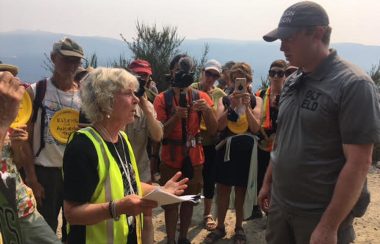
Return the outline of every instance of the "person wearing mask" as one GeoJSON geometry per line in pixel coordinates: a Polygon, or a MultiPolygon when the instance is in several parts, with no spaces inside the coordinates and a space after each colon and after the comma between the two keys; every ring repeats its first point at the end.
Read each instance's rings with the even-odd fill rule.
{"type": "MultiPolygon", "coordinates": [[[[212,109],[213,103],[209,96],[204,92],[191,88],[191,85],[194,81],[193,66],[191,58],[186,55],[181,54],[174,57],[170,64],[172,87],[166,91],[159,94],[154,101],[154,106],[157,113],[157,118],[164,124],[164,138],[162,143],[160,171],[161,175],[160,181],[163,182],[172,177],[178,170],[182,171],[184,175],[190,178],[188,189],[184,192],[187,194],[200,194],[202,186],[202,171],[204,160],[204,153],[200,136],[200,125],[202,118],[211,135],[215,134],[217,129],[217,124],[216,117],[212,109]]],[[[176,230],[178,219],[180,219],[180,231],[177,244],[187,244],[191,242],[187,239],[188,230],[190,226],[193,210],[193,203],[187,202],[164,206],[167,237],[167,243],[171,244],[175,242],[176,230]]]]}

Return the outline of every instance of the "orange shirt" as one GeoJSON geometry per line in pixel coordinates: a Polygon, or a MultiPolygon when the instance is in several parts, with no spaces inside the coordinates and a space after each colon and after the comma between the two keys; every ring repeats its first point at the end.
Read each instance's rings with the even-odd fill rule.
{"type": "MultiPolygon", "coordinates": [[[[161,160],[168,165],[174,168],[180,169],[182,166],[182,162],[184,158],[184,153],[182,145],[176,145],[168,144],[166,145],[162,145],[161,154],[161,160]],[[174,152],[170,151],[174,149],[174,152]],[[173,161],[173,155],[175,156],[173,161]]],[[[169,118],[166,113],[165,104],[164,92],[157,95],[154,101],[154,107],[156,111],[158,120],[165,124],[169,118]]],[[[193,136],[197,135],[200,131],[199,124],[200,126],[198,111],[194,111],[190,106],[189,118],[187,120],[188,136],[193,136]]],[[[198,144],[197,143],[195,147],[190,147],[189,151],[189,155],[193,165],[198,165],[203,164],[204,160],[204,156],[203,149],[202,145],[198,144]]],[[[182,140],[182,125],[181,120],[178,120],[173,130],[167,138],[173,140],[179,141],[182,140]]],[[[204,99],[208,105],[212,107],[213,103],[209,96],[205,92],[199,91],[199,99],[204,99]]],[[[173,95],[172,110],[179,103],[176,101],[173,95]]],[[[189,89],[189,93],[187,97],[188,104],[190,104],[189,97],[192,97],[189,89]]]]}

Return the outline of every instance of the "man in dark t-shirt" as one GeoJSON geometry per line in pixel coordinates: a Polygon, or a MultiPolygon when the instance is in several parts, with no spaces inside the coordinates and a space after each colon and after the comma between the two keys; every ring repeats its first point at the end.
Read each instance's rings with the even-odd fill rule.
{"type": "Polygon", "coordinates": [[[268,243],[348,243],[354,241],[353,218],[363,215],[369,202],[369,195],[366,185],[366,177],[371,161],[373,144],[380,141],[380,118],[379,99],[376,87],[370,77],[355,66],[341,59],[334,50],[328,49],[331,31],[327,14],[321,6],[312,2],[299,2],[289,7],[284,13],[277,28],[263,37],[267,41],[281,40],[281,48],[290,64],[300,67],[297,73],[293,73],[286,81],[280,99],[277,132],[271,159],[259,197],[260,205],[269,211],[266,238],[268,243]]]}

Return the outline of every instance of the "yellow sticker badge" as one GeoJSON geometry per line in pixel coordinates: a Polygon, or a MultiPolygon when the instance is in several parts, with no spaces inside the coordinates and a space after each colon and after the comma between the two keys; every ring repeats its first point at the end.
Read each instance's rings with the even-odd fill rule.
{"type": "Polygon", "coordinates": [[[14,121],[13,122],[10,127],[13,128],[15,128],[25,124],[28,122],[31,116],[33,107],[31,99],[28,93],[26,92],[25,92],[22,99],[20,103],[18,114],[14,121]]]}
{"type": "Polygon", "coordinates": [[[51,135],[59,142],[63,144],[66,144],[70,134],[78,129],[79,119],[79,112],[73,109],[63,109],[55,113],[50,122],[50,126],[49,127],[51,135]]]}

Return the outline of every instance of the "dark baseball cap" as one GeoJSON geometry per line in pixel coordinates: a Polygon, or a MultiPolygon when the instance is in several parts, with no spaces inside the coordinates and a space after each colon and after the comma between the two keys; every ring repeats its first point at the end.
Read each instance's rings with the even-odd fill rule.
{"type": "Polygon", "coordinates": [[[290,36],[302,28],[306,27],[317,26],[329,26],[329,18],[326,12],[323,7],[318,4],[314,2],[308,1],[303,1],[295,4],[286,9],[283,14],[278,25],[278,27],[262,37],[266,42],[272,42],[278,39],[286,38],[290,36]]]}
{"type": "Polygon", "coordinates": [[[84,54],[83,50],[81,46],[71,39],[67,37],[65,37],[65,38],[53,44],[53,52],[57,52],[64,56],[84,58],[84,54]]]}

